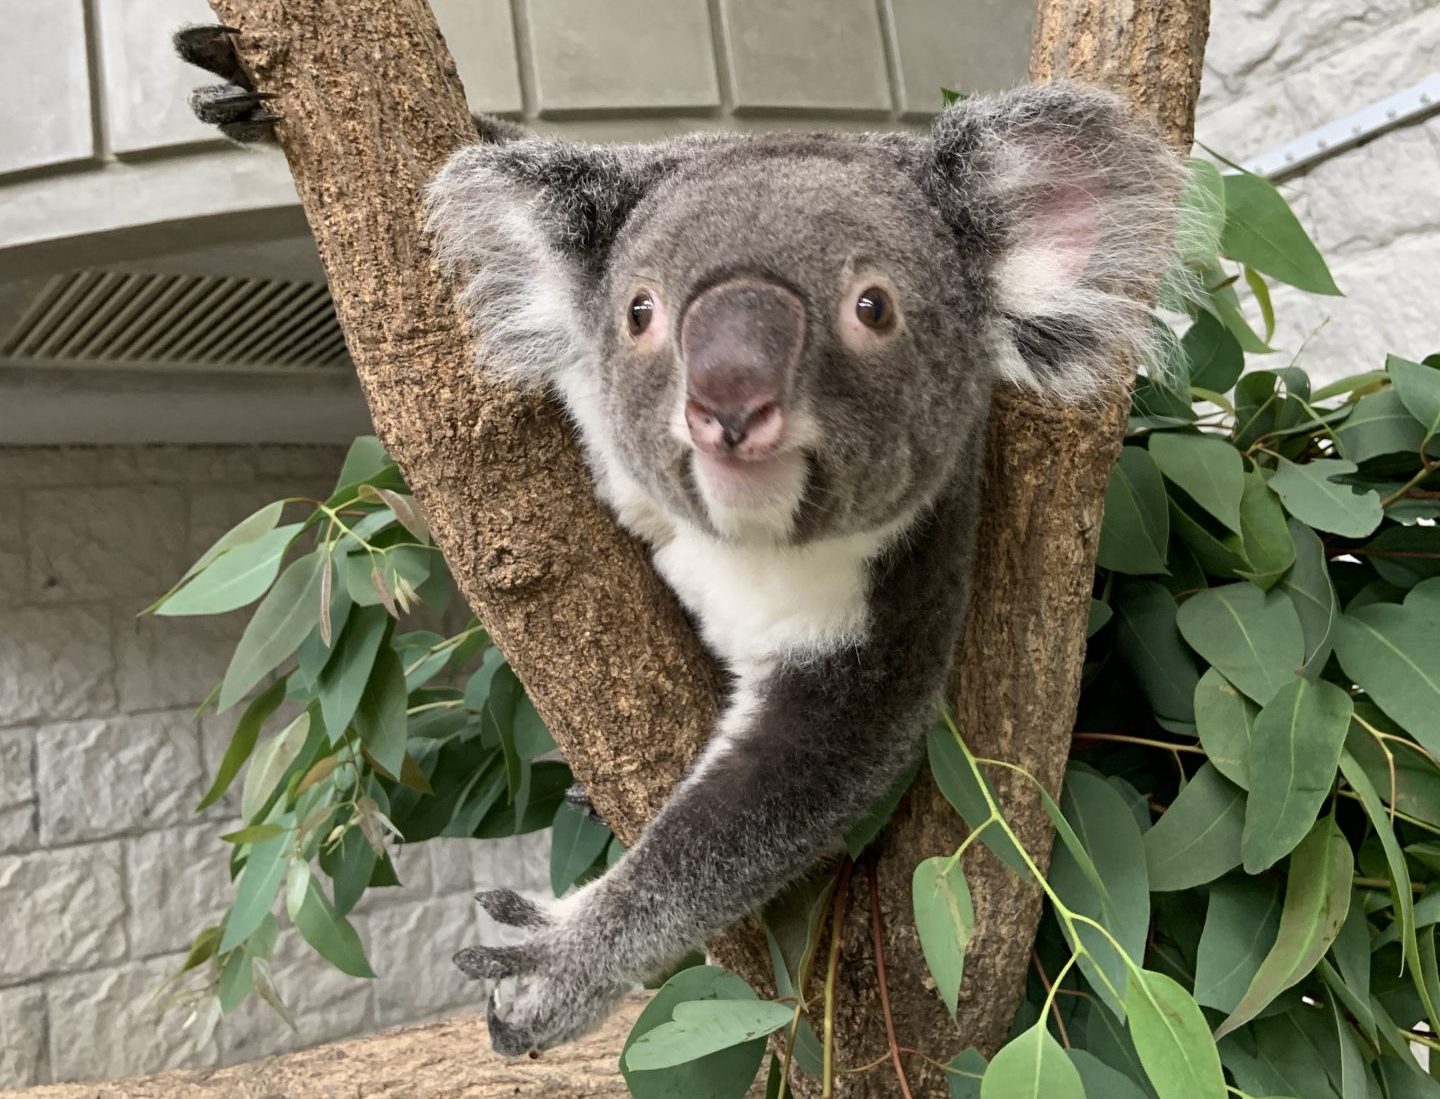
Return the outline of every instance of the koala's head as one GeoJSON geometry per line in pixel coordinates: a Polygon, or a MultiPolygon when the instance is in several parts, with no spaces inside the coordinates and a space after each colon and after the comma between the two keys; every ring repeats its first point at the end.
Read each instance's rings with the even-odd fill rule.
{"type": "Polygon", "coordinates": [[[1143,286],[1163,269],[1180,179],[1177,159],[1109,95],[1057,86],[962,103],[942,114],[929,140],[899,135],[696,136],[652,146],[593,147],[539,140],[470,147],[457,154],[432,186],[432,221],[445,259],[468,275],[466,293],[487,368],[557,383],[594,461],[638,488],[665,513],[728,538],[797,542],[882,528],[916,514],[955,476],[979,476],[956,467],[984,422],[992,385],[1004,380],[1080,399],[1123,370],[1148,328],[1143,286]]]}

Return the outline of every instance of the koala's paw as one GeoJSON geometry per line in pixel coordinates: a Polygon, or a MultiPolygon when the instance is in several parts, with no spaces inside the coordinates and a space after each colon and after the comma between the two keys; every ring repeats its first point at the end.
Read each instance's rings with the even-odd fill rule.
{"type": "Polygon", "coordinates": [[[564,921],[557,920],[533,902],[509,890],[494,890],[476,895],[483,908],[497,921],[530,931],[528,939],[520,945],[464,948],[453,957],[458,967],[473,979],[503,982],[490,993],[487,1015],[492,1047],[501,1055],[516,1056],[546,1049],[580,1037],[600,1023],[608,1015],[629,986],[603,977],[604,967],[581,946],[564,921]]]}
{"type": "Polygon", "coordinates": [[[238,143],[247,144],[275,141],[274,126],[280,117],[267,107],[274,94],[257,91],[241,63],[234,44],[236,29],[218,25],[202,25],[183,28],[174,35],[175,50],[182,59],[222,78],[226,83],[199,87],[191,94],[189,102],[192,110],[200,121],[217,127],[223,135],[238,143]]]}

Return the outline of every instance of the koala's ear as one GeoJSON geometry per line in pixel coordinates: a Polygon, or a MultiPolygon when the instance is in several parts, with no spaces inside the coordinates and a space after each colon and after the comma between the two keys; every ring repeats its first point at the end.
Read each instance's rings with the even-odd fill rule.
{"type": "Polygon", "coordinates": [[[618,231],[645,193],[691,151],[683,140],[655,146],[596,146],[534,138],[497,144],[475,143],[456,152],[431,182],[428,192],[428,224],[443,266],[464,279],[463,299],[476,324],[486,365],[522,382],[553,380],[572,367],[583,368],[593,353],[594,337],[585,324],[584,306],[618,231]]]}
{"type": "Polygon", "coordinates": [[[1152,129],[1132,117],[1118,98],[1101,91],[1060,84],[1026,88],[996,97],[965,100],[944,111],[935,124],[927,184],[965,254],[985,258],[996,317],[996,339],[1000,370],[1008,379],[1075,397],[1091,392],[1108,377],[1122,375],[1150,338],[1148,293],[1165,269],[1170,251],[1185,166],[1152,129]]]}

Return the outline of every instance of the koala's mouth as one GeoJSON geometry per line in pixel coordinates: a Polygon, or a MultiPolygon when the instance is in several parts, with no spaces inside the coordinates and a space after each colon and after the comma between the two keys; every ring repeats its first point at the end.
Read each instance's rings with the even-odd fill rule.
{"type": "Polygon", "coordinates": [[[806,490],[809,465],[802,451],[791,450],[756,458],[746,458],[735,455],[707,453],[697,450],[691,453],[693,485],[706,513],[719,532],[742,537],[749,533],[788,534],[806,490]]]}

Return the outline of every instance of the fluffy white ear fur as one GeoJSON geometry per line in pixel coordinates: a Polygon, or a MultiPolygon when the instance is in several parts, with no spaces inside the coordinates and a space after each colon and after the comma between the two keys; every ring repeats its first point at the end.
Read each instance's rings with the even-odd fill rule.
{"type": "Polygon", "coordinates": [[[593,338],[584,330],[580,280],[576,259],[561,254],[542,222],[537,192],[523,188],[497,162],[498,145],[474,144],[455,153],[428,187],[427,220],[440,262],[449,271],[462,277],[461,299],[468,316],[474,317],[479,359],[483,367],[523,386],[574,381],[576,374],[588,374],[596,358],[593,338]]]}
{"type": "MultiPolygon", "coordinates": [[[[973,161],[960,169],[957,187],[980,192],[970,197],[1000,213],[1007,226],[1002,251],[992,271],[999,312],[994,344],[1001,373],[1014,383],[1040,388],[1072,400],[1085,400],[1109,379],[1125,377],[1143,357],[1151,340],[1150,294],[1169,261],[1185,165],[1150,128],[1132,119],[1119,100],[1105,92],[1059,85],[1025,89],[992,99],[971,99],[953,108],[948,132],[962,134],[960,161],[973,161]],[[1043,346],[1048,365],[1039,363],[1034,347],[1043,346]]],[[[937,126],[937,141],[945,140],[946,125],[937,126]]]]}

